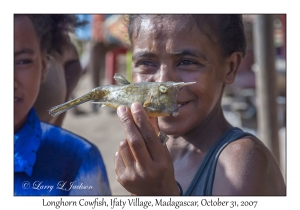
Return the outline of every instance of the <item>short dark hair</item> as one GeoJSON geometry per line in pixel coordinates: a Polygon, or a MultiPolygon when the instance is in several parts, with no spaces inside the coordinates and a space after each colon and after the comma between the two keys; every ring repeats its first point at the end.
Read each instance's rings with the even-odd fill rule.
{"type": "MultiPolygon", "coordinates": [[[[246,38],[245,36],[242,15],[236,14],[190,14],[186,15],[182,14],[186,19],[190,18],[194,20],[199,30],[205,35],[209,37],[214,36],[220,46],[223,55],[227,57],[231,55],[232,53],[237,51],[242,53],[244,57],[246,50],[246,38]]],[[[129,40],[132,41],[133,30],[138,22],[135,22],[143,18],[147,18],[147,16],[158,16],[156,17],[171,16],[169,15],[143,15],[133,14],[135,15],[130,15],[126,17],[129,40]]]]}
{"type": "MultiPolygon", "coordinates": [[[[40,40],[40,44],[41,50],[46,50],[47,54],[51,54],[54,52],[62,53],[63,49],[70,41],[69,37],[68,32],[72,32],[76,27],[84,26],[86,22],[79,21],[76,15],[66,14],[24,14],[29,17],[33,24],[37,35],[40,40]]],[[[16,15],[21,15],[20,13],[16,15]]]]}

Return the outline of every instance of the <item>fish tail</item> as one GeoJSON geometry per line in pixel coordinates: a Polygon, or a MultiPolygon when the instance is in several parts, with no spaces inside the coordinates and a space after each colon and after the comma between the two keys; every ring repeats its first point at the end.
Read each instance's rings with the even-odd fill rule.
{"type": "Polygon", "coordinates": [[[85,102],[95,99],[94,94],[95,94],[94,91],[92,91],[82,96],[64,103],[53,107],[49,110],[48,111],[51,116],[54,117],[62,113],[63,113],[68,110],[85,102]]]}

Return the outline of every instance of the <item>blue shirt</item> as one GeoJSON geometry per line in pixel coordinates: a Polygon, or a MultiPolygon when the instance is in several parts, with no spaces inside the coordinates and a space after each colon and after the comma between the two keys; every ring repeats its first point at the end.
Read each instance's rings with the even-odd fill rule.
{"type": "Polygon", "coordinates": [[[26,122],[19,132],[14,135],[14,194],[17,195],[111,195],[110,188],[106,171],[101,155],[97,147],[88,141],[59,127],[49,124],[40,121],[33,109],[31,109],[26,122]]]}

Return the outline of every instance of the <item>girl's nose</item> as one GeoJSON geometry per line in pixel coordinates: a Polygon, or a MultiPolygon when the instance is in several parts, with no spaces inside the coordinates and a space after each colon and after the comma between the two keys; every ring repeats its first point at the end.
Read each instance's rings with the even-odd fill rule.
{"type": "Polygon", "coordinates": [[[164,82],[173,81],[177,81],[177,76],[175,71],[173,67],[172,69],[172,66],[168,65],[162,65],[158,72],[157,73],[156,79],[155,79],[156,81],[154,82],[164,82]]]}

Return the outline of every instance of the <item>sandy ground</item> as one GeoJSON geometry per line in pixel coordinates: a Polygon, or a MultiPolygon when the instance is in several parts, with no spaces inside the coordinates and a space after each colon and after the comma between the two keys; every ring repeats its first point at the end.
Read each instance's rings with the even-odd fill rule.
{"type": "MultiPolygon", "coordinates": [[[[68,111],[62,127],[78,135],[83,137],[96,145],[100,151],[106,167],[111,189],[113,195],[129,195],[129,192],[124,189],[117,181],[114,169],[114,154],[118,149],[120,141],[124,139],[125,137],[124,133],[118,118],[113,108],[105,107],[99,109],[98,113],[92,112],[92,104],[88,102],[77,107],[81,110],[86,112],[86,114],[80,115],[75,115],[73,110],[68,111]]],[[[91,77],[88,72],[82,76],[74,92],[75,97],[80,96],[88,92],[93,88],[91,82],[91,77]]]]}

